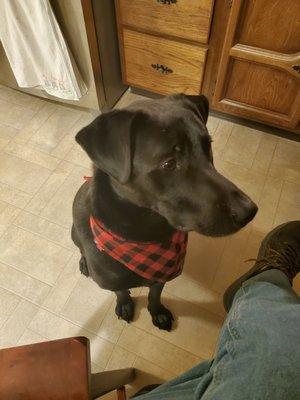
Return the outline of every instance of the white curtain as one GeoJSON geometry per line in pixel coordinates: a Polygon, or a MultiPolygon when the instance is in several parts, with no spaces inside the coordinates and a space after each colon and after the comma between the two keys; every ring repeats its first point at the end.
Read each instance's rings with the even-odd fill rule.
{"type": "Polygon", "coordinates": [[[61,98],[71,100],[78,100],[88,91],[82,79],[72,56],[65,41],[50,4],[48,0],[0,0],[0,38],[16,79],[19,86],[27,88],[32,87],[44,90],[51,95],[61,98]]]}

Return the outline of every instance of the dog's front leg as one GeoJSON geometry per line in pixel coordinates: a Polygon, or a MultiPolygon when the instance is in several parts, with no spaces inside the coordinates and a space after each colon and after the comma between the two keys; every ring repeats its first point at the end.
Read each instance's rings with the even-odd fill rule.
{"type": "Polygon", "coordinates": [[[160,329],[170,331],[172,326],[172,322],[174,319],[172,313],[166,308],[161,304],[161,294],[164,287],[164,283],[157,283],[151,284],[148,297],[148,309],[152,317],[152,323],[160,329]]]}
{"type": "Polygon", "coordinates": [[[117,301],[116,305],[115,312],[119,319],[123,319],[127,322],[131,322],[133,320],[134,312],[134,303],[130,295],[130,291],[128,290],[122,290],[120,291],[115,291],[115,293],[117,297],[117,301]]]}

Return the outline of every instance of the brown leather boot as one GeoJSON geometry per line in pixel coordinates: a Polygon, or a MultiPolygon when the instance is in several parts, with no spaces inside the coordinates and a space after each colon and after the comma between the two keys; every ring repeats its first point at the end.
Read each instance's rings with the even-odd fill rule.
{"type": "Polygon", "coordinates": [[[232,304],[235,295],[245,281],[254,276],[264,271],[271,269],[278,269],[284,273],[288,278],[291,284],[295,276],[300,270],[300,221],[292,221],[279,226],[272,230],[264,239],[261,244],[256,262],[252,268],[229,286],[223,297],[223,304],[226,311],[228,312],[232,304]]]}

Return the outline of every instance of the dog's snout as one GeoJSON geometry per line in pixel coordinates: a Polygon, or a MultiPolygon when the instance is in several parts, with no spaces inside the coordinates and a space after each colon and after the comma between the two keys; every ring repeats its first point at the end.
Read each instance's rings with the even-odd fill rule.
{"type": "Polygon", "coordinates": [[[231,214],[236,224],[240,226],[244,226],[252,220],[255,216],[258,210],[258,208],[256,204],[247,196],[243,194],[239,194],[238,196],[238,200],[232,209],[231,214]]]}
{"type": "Polygon", "coordinates": [[[242,226],[244,226],[248,223],[254,218],[256,214],[258,209],[256,205],[253,203],[249,208],[242,210],[236,214],[234,218],[237,223],[242,226]]]}

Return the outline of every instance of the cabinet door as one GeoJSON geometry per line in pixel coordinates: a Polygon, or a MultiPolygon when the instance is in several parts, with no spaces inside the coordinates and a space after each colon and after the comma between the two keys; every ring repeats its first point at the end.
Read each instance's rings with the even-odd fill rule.
{"type": "Polygon", "coordinates": [[[251,0],[247,1],[237,0],[232,0],[230,13],[228,21],[213,100],[213,105],[216,109],[244,117],[296,130],[300,118],[300,1],[290,0],[251,0]]]}

